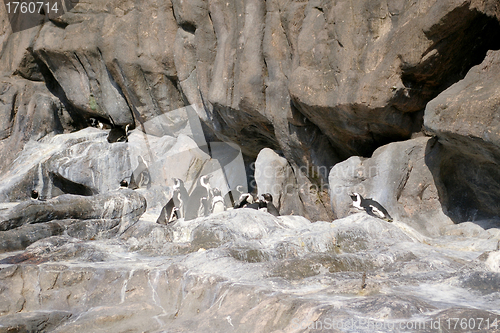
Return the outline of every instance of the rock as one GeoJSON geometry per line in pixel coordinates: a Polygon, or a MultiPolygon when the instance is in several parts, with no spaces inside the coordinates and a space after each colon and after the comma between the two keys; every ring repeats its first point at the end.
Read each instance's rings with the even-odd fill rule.
{"type": "MultiPolygon", "coordinates": [[[[259,196],[265,193],[270,193],[273,197],[273,203],[278,209],[281,215],[301,215],[313,221],[324,220],[330,220],[332,217],[330,206],[327,201],[328,197],[328,184],[323,181],[323,177],[315,166],[309,168],[305,167],[298,167],[290,165],[285,158],[280,156],[268,148],[264,148],[259,154],[255,162],[254,180],[258,191],[259,196]],[[315,180],[314,184],[310,179],[315,180]]],[[[325,177],[327,172],[325,169],[325,177]]]]}
{"type": "Polygon", "coordinates": [[[67,126],[69,115],[62,107],[61,103],[54,97],[43,82],[33,82],[21,79],[9,78],[2,78],[0,97],[1,108],[0,113],[2,117],[0,121],[0,149],[1,153],[0,166],[1,169],[12,167],[10,164],[21,152],[25,144],[30,140],[39,140],[50,135],[62,133],[67,126]]]}
{"type": "Polygon", "coordinates": [[[268,148],[261,150],[255,162],[255,170],[254,177],[259,198],[262,194],[269,193],[273,196],[273,203],[283,216],[294,213],[300,215],[304,215],[304,208],[297,194],[297,182],[294,176],[293,170],[285,158],[280,156],[268,148]]]}
{"type": "Polygon", "coordinates": [[[500,140],[499,132],[500,124],[496,112],[499,106],[500,87],[496,83],[499,77],[498,71],[500,67],[500,51],[490,51],[482,63],[472,68],[463,80],[453,85],[439,95],[428,104],[425,111],[424,125],[427,131],[437,136],[442,147],[441,158],[439,162],[439,167],[435,172],[435,177],[440,179],[444,185],[442,199],[450,217],[456,222],[485,219],[500,216],[500,209],[498,203],[500,196],[499,188],[500,140]]]}
{"type": "Polygon", "coordinates": [[[342,158],[354,155],[368,155],[376,148],[391,141],[409,138],[412,132],[419,131],[425,104],[451,84],[462,78],[470,67],[481,61],[487,49],[495,49],[500,31],[493,1],[461,1],[444,5],[433,3],[426,7],[405,6],[403,2],[359,4],[349,7],[349,20],[343,16],[349,2],[333,3],[322,1],[284,3],[272,0],[264,4],[254,0],[245,0],[239,5],[206,4],[197,0],[162,2],[152,1],[142,5],[137,15],[132,1],[107,6],[97,3],[80,4],[54,22],[43,24],[38,33],[23,31],[22,39],[14,34],[6,35],[4,67],[12,72],[18,69],[25,76],[57,82],[57,95],[64,99],[65,106],[86,117],[112,118],[117,125],[132,123],[138,128],[157,116],[182,107],[184,103],[197,105],[196,111],[206,125],[223,140],[230,140],[240,145],[244,153],[255,157],[264,146],[283,151],[288,160],[300,166],[306,163],[329,167],[342,158]],[[169,50],[161,49],[159,41],[174,44],[169,50]],[[107,34],[103,36],[97,26],[106,28],[107,34]],[[146,30],[142,24],[145,17],[149,24],[146,30]],[[460,16],[460,24],[454,24],[460,16]]]}
{"type": "Polygon", "coordinates": [[[3,317],[0,320],[0,328],[8,328],[8,330],[20,332],[35,332],[52,330],[61,325],[70,319],[72,315],[70,312],[64,311],[54,311],[50,312],[42,311],[33,311],[33,312],[8,315],[3,317]]]}
{"type": "Polygon", "coordinates": [[[89,197],[66,194],[46,201],[30,201],[22,202],[15,206],[0,212],[0,252],[22,249],[37,240],[54,235],[66,234],[83,239],[88,239],[98,237],[103,234],[108,236],[122,232],[137,221],[146,209],[146,201],[141,195],[134,191],[125,189],[89,197]]]}
{"type": "Polygon", "coordinates": [[[107,332],[142,331],[280,332],[321,330],[337,332],[413,330],[401,323],[443,324],[457,317],[496,319],[499,265],[498,190],[498,147],[495,116],[498,51],[500,47],[500,13],[497,0],[407,1],[242,0],[237,2],[188,0],[157,1],[89,0],[33,29],[12,33],[5,10],[0,10],[0,226],[0,235],[0,331],[107,332]],[[278,201],[283,212],[292,208],[307,216],[273,216],[265,212],[245,209],[227,211],[190,221],[179,220],[166,226],[154,222],[172,193],[172,177],[182,178],[188,188],[204,173],[214,174],[212,185],[226,191],[246,181],[245,169],[266,148],[258,163],[272,162],[276,177],[257,176],[261,188],[293,184],[293,200],[278,201]],[[348,190],[355,189],[381,202],[395,219],[391,224],[362,213],[350,214],[348,190]],[[141,157],[148,166],[151,183],[136,190],[118,189],[118,182],[131,176],[141,157]],[[128,143],[109,144],[106,140],[111,123],[132,128],[128,143]],[[34,187],[46,201],[25,201],[34,187]],[[104,124],[105,129],[87,129],[91,117],[104,124]],[[328,198],[326,178],[333,165],[330,177],[332,199],[328,198]],[[439,140],[421,137],[423,120],[426,132],[439,140]],[[367,327],[352,326],[366,321],[367,327]]]}
{"type": "Polygon", "coordinates": [[[436,160],[439,156],[431,138],[422,137],[411,140],[390,144],[377,149],[371,158],[352,157],[345,161],[336,165],[331,169],[329,179],[332,208],[338,219],[347,216],[352,208],[352,201],[348,193],[357,192],[366,198],[372,198],[386,208],[393,219],[403,222],[414,228],[424,235],[431,236],[436,236],[441,233],[441,229],[454,223],[444,214],[438,189],[440,185],[439,181],[435,181],[432,171],[435,167],[436,160]]]}
{"type": "Polygon", "coordinates": [[[83,241],[66,236],[50,238],[36,242],[22,252],[0,255],[0,327],[5,330],[17,327],[45,327],[56,332],[98,331],[104,327],[111,332],[121,332],[128,329],[155,331],[170,330],[185,331],[233,329],[253,332],[298,330],[302,327],[334,328],[340,332],[351,331],[342,327],[352,323],[352,318],[374,325],[383,321],[387,327],[398,326],[401,322],[428,323],[441,319],[441,324],[459,314],[494,318],[490,309],[499,302],[490,296],[499,290],[492,282],[498,277],[485,265],[498,251],[488,250],[481,260],[477,259],[479,253],[454,249],[455,235],[439,247],[419,242],[415,236],[418,232],[403,224],[385,222],[362,213],[333,221],[312,223],[303,217],[293,216],[275,217],[264,212],[247,209],[238,209],[189,221],[180,220],[168,226],[156,224],[154,215],[147,214],[118,238],[83,241]]]}

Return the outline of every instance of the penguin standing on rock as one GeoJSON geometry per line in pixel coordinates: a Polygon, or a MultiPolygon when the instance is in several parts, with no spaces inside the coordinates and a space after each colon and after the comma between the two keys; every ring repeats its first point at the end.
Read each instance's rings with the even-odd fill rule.
{"type": "Polygon", "coordinates": [[[366,212],[370,215],[384,220],[388,222],[394,221],[387,211],[381,204],[374,200],[370,198],[364,198],[358,193],[353,193],[349,195],[353,201],[353,206],[358,209],[367,211],[366,212]]]}
{"type": "Polygon", "coordinates": [[[213,196],[211,205],[211,209],[212,213],[219,213],[225,211],[225,207],[224,200],[222,197],[221,192],[218,188],[214,188],[213,191],[213,196]]]}
{"type": "Polygon", "coordinates": [[[122,142],[128,142],[128,137],[129,133],[128,128],[129,130],[129,124],[128,124],[124,127],[120,126],[114,127],[111,129],[108,135],[107,140],[109,143],[122,142]]]}
{"type": "Polygon", "coordinates": [[[122,142],[128,142],[129,130],[130,124],[126,124],[125,126],[116,125],[113,120],[111,116],[109,116],[110,123],[112,124],[112,127],[108,135],[107,140],[109,143],[122,142]]]}
{"type": "Polygon", "coordinates": [[[162,209],[161,213],[156,222],[160,224],[166,224],[164,225],[171,223],[180,218],[179,210],[175,205],[176,196],[179,196],[180,192],[176,191],[178,192],[174,192],[174,195],[167,203],[162,209]]]}
{"type": "Polygon", "coordinates": [[[174,183],[173,190],[174,188],[174,193],[173,197],[175,206],[178,210],[179,216],[179,218],[184,218],[185,216],[186,208],[189,197],[189,195],[184,185],[184,183],[181,179],[177,178],[173,178],[174,183]]]}
{"type": "Polygon", "coordinates": [[[141,187],[145,187],[150,188],[151,184],[151,180],[149,171],[146,162],[140,154],[137,158],[138,162],[138,166],[137,167],[133,172],[130,179],[129,188],[134,189],[140,188],[141,187]]]}
{"type": "Polygon", "coordinates": [[[280,216],[278,209],[274,206],[273,202],[273,198],[271,194],[270,193],[266,193],[262,195],[263,199],[262,201],[264,204],[263,206],[267,208],[267,212],[275,216],[280,216]]]}
{"type": "Polygon", "coordinates": [[[205,175],[199,178],[196,186],[190,195],[187,203],[185,215],[185,220],[189,220],[194,219],[200,216],[206,216],[210,209],[210,204],[212,200],[211,194],[211,190],[210,186],[209,181],[212,176],[210,173],[209,175],[205,175]]]}

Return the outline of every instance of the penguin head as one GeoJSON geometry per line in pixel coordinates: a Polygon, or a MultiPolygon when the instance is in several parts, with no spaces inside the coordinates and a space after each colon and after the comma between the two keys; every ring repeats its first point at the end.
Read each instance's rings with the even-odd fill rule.
{"type": "Polygon", "coordinates": [[[200,184],[205,187],[210,186],[209,181],[212,176],[212,174],[207,174],[209,175],[205,175],[200,178],[200,184]]]}
{"type": "Polygon", "coordinates": [[[213,191],[213,195],[216,196],[221,196],[221,192],[218,188],[214,188],[213,191]]]}
{"type": "Polygon", "coordinates": [[[268,202],[272,202],[273,200],[273,198],[271,194],[270,193],[266,193],[262,195],[263,199],[268,202]]]}
{"type": "Polygon", "coordinates": [[[358,193],[354,192],[350,194],[349,195],[354,202],[360,202],[362,198],[362,196],[358,193]]]}
{"type": "Polygon", "coordinates": [[[178,178],[173,178],[174,184],[174,189],[176,189],[180,188],[184,186],[184,184],[182,180],[178,178]]]}
{"type": "Polygon", "coordinates": [[[245,197],[246,202],[248,202],[250,204],[254,203],[254,199],[252,195],[248,193],[244,194],[246,195],[246,199],[245,197]]]}
{"type": "Polygon", "coordinates": [[[31,198],[34,199],[38,199],[39,195],[38,191],[34,189],[31,191],[31,198]]]}
{"type": "Polygon", "coordinates": [[[124,179],[120,181],[120,187],[124,187],[124,188],[128,187],[128,181],[125,179],[124,179]]]}

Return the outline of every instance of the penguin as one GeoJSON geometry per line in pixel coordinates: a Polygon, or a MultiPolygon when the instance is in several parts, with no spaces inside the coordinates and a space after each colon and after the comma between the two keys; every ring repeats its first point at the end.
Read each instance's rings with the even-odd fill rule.
{"type": "Polygon", "coordinates": [[[31,199],[34,200],[38,200],[39,198],[39,194],[37,190],[33,189],[31,192],[31,199]]]}
{"type": "Polygon", "coordinates": [[[200,198],[200,200],[197,214],[198,216],[196,217],[200,217],[207,216],[210,214],[210,205],[209,201],[207,197],[200,198]]]}
{"type": "Polygon", "coordinates": [[[244,204],[242,208],[248,208],[257,210],[265,208],[264,207],[265,203],[259,200],[259,198],[254,198],[253,195],[249,194],[249,198],[248,196],[246,201],[251,200],[245,204],[244,204]]]}
{"type": "Polygon", "coordinates": [[[128,188],[128,184],[129,185],[127,180],[125,179],[124,179],[120,181],[120,188],[128,188]]]}
{"type": "Polygon", "coordinates": [[[235,209],[243,208],[248,205],[254,203],[253,197],[251,194],[247,193],[244,193],[240,195],[239,200],[235,203],[234,208],[235,209]]]}
{"type": "Polygon", "coordinates": [[[88,122],[91,127],[98,128],[102,130],[104,128],[104,124],[102,122],[95,118],[90,118],[89,117],[88,122]]]}
{"type": "Polygon", "coordinates": [[[173,190],[174,188],[174,193],[178,193],[179,194],[173,196],[174,200],[175,207],[178,209],[179,217],[180,218],[184,218],[185,216],[186,208],[189,197],[189,195],[184,185],[184,183],[181,179],[177,178],[173,178],[174,183],[173,190]]]}
{"type": "Polygon", "coordinates": [[[109,143],[122,142],[128,142],[129,131],[130,124],[126,124],[124,127],[115,125],[115,124],[111,116],[109,116],[110,121],[112,125],[112,127],[108,135],[107,140],[109,143]]]}
{"type": "Polygon", "coordinates": [[[186,207],[185,216],[185,220],[190,220],[196,218],[200,216],[200,212],[203,211],[203,216],[205,216],[205,206],[209,207],[209,203],[211,202],[211,190],[210,186],[209,181],[212,176],[210,173],[209,175],[205,175],[199,178],[196,186],[192,192],[189,196],[186,207]],[[203,198],[205,198],[206,204],[204,203],[203,198]]]}
{"type": "Polygon", "coordinates": [[[134,189],[136,189],[145,186],[149,189],[151,185],[151,180],[149,171],[146,162],[140,154],[137,158],[138,162],[138,166],[137,167],[133,172],[130,179],[129,188],[134,189]]]}
{"type": "Polygon", "coordinates": [[[224,197],[224,202],[226,207],[234,207],[235,203],[236,203],[238,198],[240,198],[241,194],[243,193],[244,189],[242,185],[238,185],[237,187],[236,185],[236,189],[230,190],[224,197]]]}
{"type": "Polygon", "coordinates": [[[263,199],[262,201],[264,202],[266,209],[267,207],[267,212],[275,216],[280,216],[278,209],[274,206],[273,202],[273,198],[271,194],[270,193],[266,193],[262,195],[263,199]]]}
{"type": "Polygon", "coordinates": [[[211,205],[211,212],[214,213],[218,213],[222,212],[226,210],[225,207],[224,200],[221,195],[221,191],[217,188],[213,188],[213,195],[211,205]]]}
{"type": "Polygon", "coordinates": [[[171,223],[180,218],[179,213],[179,211],[177,207],[175,207],[174,201],[174,197],[172,197],[162,209],[161,213],[156,222],[157,223],[162,224],[166,224],[164,225],[171,223]]]}
{"type": "Polygon", "coordinates": [[[376,201],[370,198],[363,198],[359,193],[353,193],[349,195],[353,201],[353,206],[360,210],[364,210],[370,215],[384,220],[388,222],[392,222],[393,220],[392,218],[384,207],[376,201]]]}

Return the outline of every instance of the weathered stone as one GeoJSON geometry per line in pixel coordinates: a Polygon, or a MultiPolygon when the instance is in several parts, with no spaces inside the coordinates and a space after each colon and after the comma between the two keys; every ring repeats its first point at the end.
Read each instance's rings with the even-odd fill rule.
{"type": "MultiPolygon", "coordinates": [[[[437,247],[416,241],[418,232],[398,222],[390,223],[360,213],[330,223],[322,222],[311,223],[303,217],[291,216],[274,217],[267,213],[244,208],[186,222],[181,220],[167,226],[154,224],[155,216],[147,214],[117,239],[85,241],[65,237],[54,237],[35,243],[21,253],[0,255],[0,329],[41,325],[56,332],[96,331],[104,328],[112,333],[133,330],[161,331],[165,330],[196,331],[202,328],[217,331],[228,329],[249,332],[291,330],[329,324],[328,320],[350,320],[354,313],[358,320],[384,321],[389,326],[418,317],[418,321],[428,322],[440,318],[442,323],[457,314],[491,316],[490,308],[499,302],[490,296],[498,290],[496,284],[488,283],[497,276],[484,265],[497,251],[486,250],[485,259],[475,260],[481,252],[468,252],[454,247],[455,237],[437,247]],[[453,290],[451,295],[444,286],[453,290]]],[[[349,331],[340,327],[337,332],[349,331]]]]}
{"type": "Polygon", "coordinates": [[[134,191],[125,189],[87,197],[67,194],[45,201],[32,201],[22,202],[11,208],[0,211],[0,252],[17,250],[25,247],[37,240],[54,235],[59,235],[64,232],[72,236],[84,239],[89,239],[108,233],[107,236],[120,233],[136,222],[146,209],[146,201],[141,195],[134,191]]]}
{"type": "Polygon", "coordinates": [[[352,200],[348,194],[356,192],[367,198],[373,198],[385,207],[393,218],[409,225],[425,235],[439,235],[443,227],[452,224],[451,219],[444,214],[439,195],[438,188],[441,184],[435,182],[432,171],[436,166],[436,161],[439,156],[433,145],[434,140],[426,137],[422,137],[411,140],[390,144],[377,149],[371,158],[352,157],[346,161],[336,165],[331,169],[329,179],[332,208],[338,218],[347,216],[352,208],[352,200]]]}
{"type": "MultiPolygon", "coordinates": [[[[109,332],[140,331],[162,332],[225,331],[252,332],[326,331],[341,332],[361,330],[346,326],[354,321],[397,326],[414,320],[443,325],[453,318],[496,318],[499,267],[498,190],[498,145],[495,130],[497,52],[486,52],[500,48],[500,8],[497,0],[361,1],[290,0],[180,1],[93,0],[79,3],[73,10],[36,28],[12,34],[3,5],[0,12],[0,201],[26,200],[34,187],[43,197],[75,198],[62,193],[112,195],[120,180],[131,176],[140,155],[147,165],[152,183],[131,193],[140,213],[146,200],[149,211],[140,220],[129,210],[131,220],[111,214],[113,207],[122,213],[125,199],[96,200],[90,196],[70,201],[51,212],[36,205],[52,206],[54,201],[0,204],[1,216],[15,212],[13,222],[48,221],[0,231],[0,331],[109,332]],[[201,173],[214,173],[213,187],[233,188],[242,182],[241,159],[247,167],[266,146],[277,153],[278,170],[292,171],[290,180],[279,176],[265,184],[293,185],[293,201],[281,203],[282,213],[299,213],[308,217],[271,215],[261,211],[239,209],[167,225],[155,224],[160,208],[171,196],[172,176],[183,179],[189,189],[201,173]],[[389,223],[361,213],[330,221],[325,170],[353,155],[359,155],[337,165],[332,194],[339,183],[346,192],[360,185],[391,212],[396,221],[389,223]],[[105,139],[111,123],[132,125],[128,143],[109,144],[105,139]],[[426,131],[438,137],[439,142],[421,138],[377,148],[419,132],[426,104],[426,131]],[[224,156],[224,145],[207,144],[203,133],[210,142],[218,139],[239,144],[224,156]],[[104,124],[105,128],[76,131],[88,126],[89,116],[104,124]],[[116,205],[103,212],[103,200],[116,205]],[[369,172],[374,165],[380,173],[373,175],[369,172]],[[74,218],[81,207],[82,218],[74,218]],[[455,225],[450,222],[473,221],[455,225]]],[[[338,217],[349,214],[350,198],[345,193],[331,200],[338,217]]]]}
{"type": "Polygon", "coordinates": [[[500,51],[491,51],[482,63],[472,68],[463,80],[455,84],[446,90],[428,104],[425,111],[425,127],[427,131],[437,136],[442,147],[442,151],[438,169],[433,173],[444,185],[442,199],[451,218],[457,222],[500,216],[500,207],[498,203],[500,199],[500,121],[498,115],[498,109],[500,105],[500,86],[496,83],[500,77],[500,51]]]}
{"type": "Polygon", "coordinates": [[[332,217],[330,206],[328,200],[328,184],[323,180],[327,172],[327,168],[323,166],[325,175],[321,175],[318,168],[314,166],[310,168],[293,166],[289,164],[287,160],[274,152],[270,148],[265,148],[259,154],[255,162],[254,180],[257,188],[258,194],[270,193],[273,197],[273,202],[282,215],[299,215],[304,216],[312,221],[325,220],[330,220],[332,217]]]}

